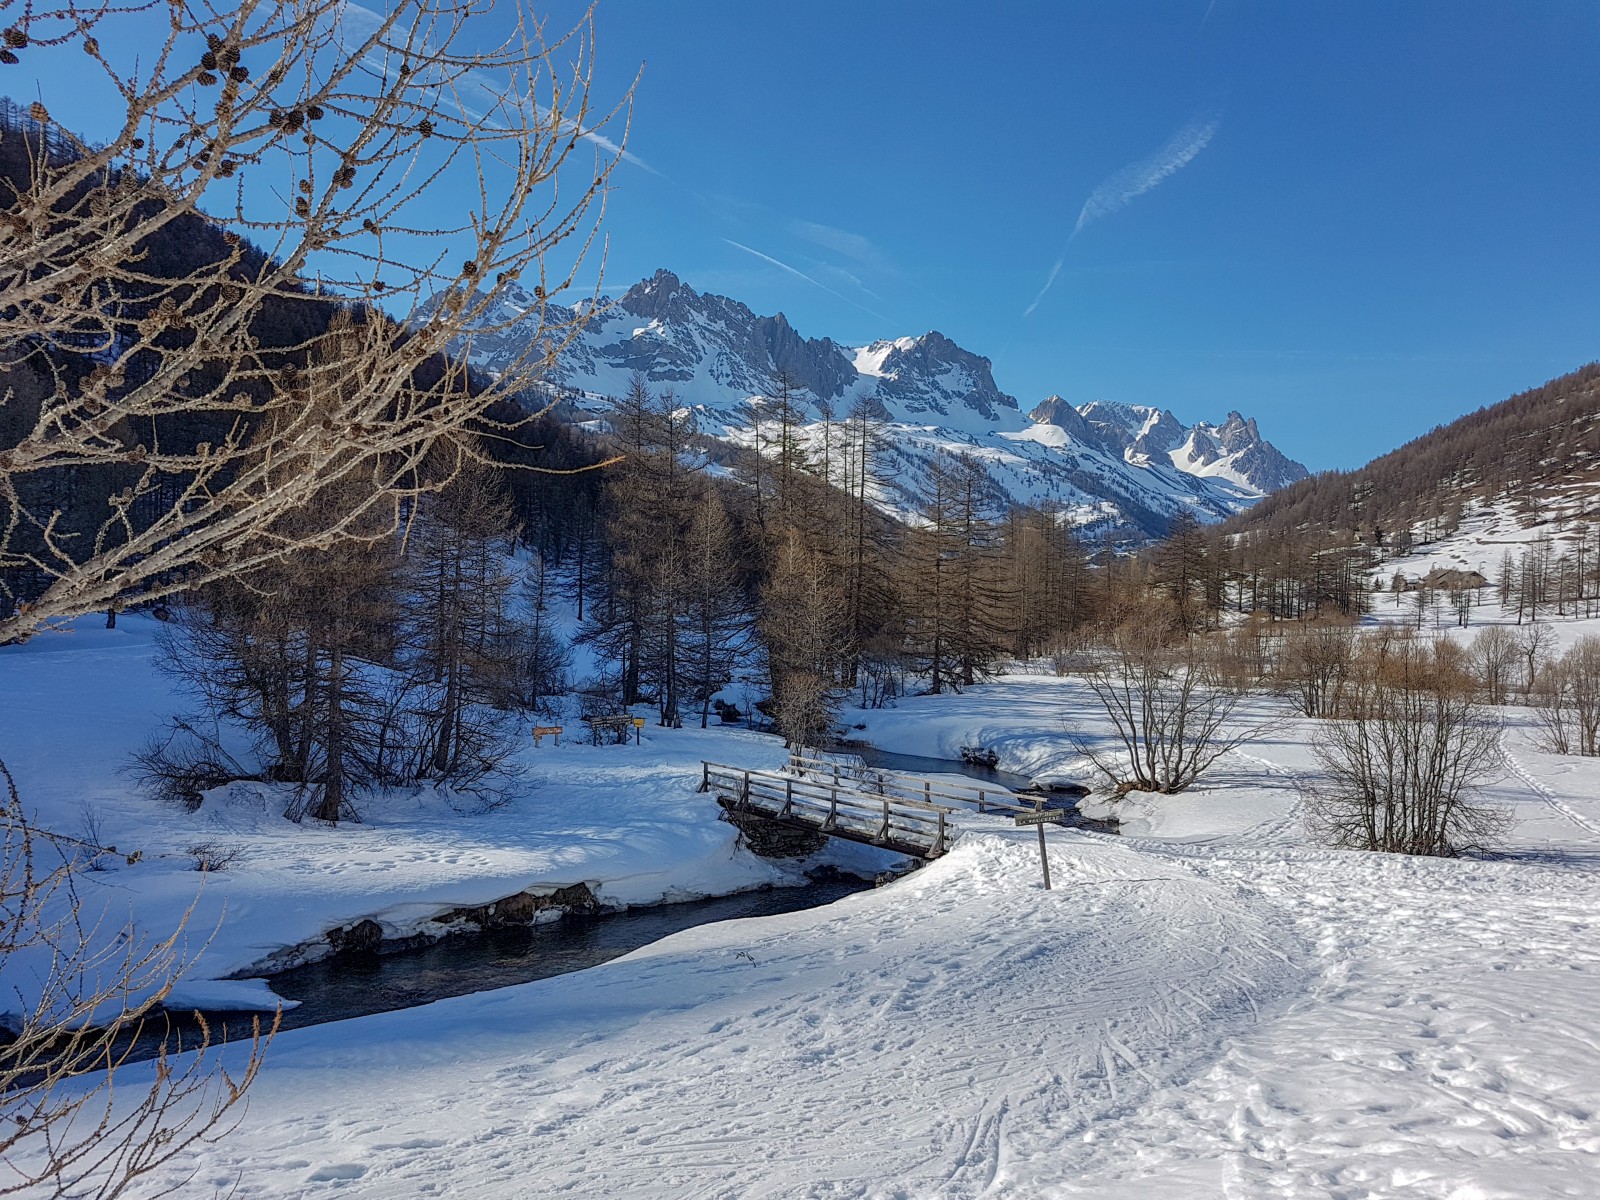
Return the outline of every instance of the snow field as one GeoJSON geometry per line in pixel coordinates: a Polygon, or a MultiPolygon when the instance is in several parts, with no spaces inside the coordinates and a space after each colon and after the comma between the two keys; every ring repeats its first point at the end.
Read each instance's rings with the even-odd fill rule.
{"type": "MultiPolygon", "coordinates": [[[[1507,710],[1508,771],[1491,792],[1519,818],[1505,855],[1454,862],[1332,851],[1308,845],[1293,784],[1315,770],[1308,723],[1265,698],[1241,713],[1259,732],[1185,796],[1129,798],[1121,839],[1058,829],[1048,833],[1056,891],[1041,890],[1034,831],[972,816],[953,853],[890,886],[811,911],[691,929],[587,972],[279,1036],[237,1131],[182,1165],[197,1172],[180,1195],[233,1187],[241,1197],[655,1197],[962,1198],[1539,1200],[1600,1195],[1600,761],[1540,754],[1519,710],[1507,710]]],[[[532,863],[565,882],[587,871],[618,896],[752,872],[691,782],[700,755],[774,765],[778,752],[769,740],[688,730],[654,735],[643,751],[573,747],[537,759],[543,784],[520,804],[480,816],[396,811],[318,840],[290,826],[280,847],[244,802],[222,807],[224,827],[256,849],[214,882],[233,886],[227,918],[247,924],[252,953],[278,935],[273,858],[300,853],[302,896],[276,896],[293,924],[381,902],[392,920],[444,895],[472,894],[532,863]]],[[[142,652],[97,633],[71,645],[100,664],[29,676],[33,645],[0,652],[0,678],[45,688],[36,743],[7,731],[36,793],[63,813],[73,793],[103,796],[120,826],[175,846],[195,831],[168,811],[154,812],[85,756],[64,766],[48,745],[92,746],[146,727],[121,711],[137,692],[142,652]]],[[[1099,731],[1079,682],[1016,674],[959,695],[908,699],[896,709],[848,714],[878,747],[945,757],[972,743],[996,748],[1003,768],[1046,778],[1088,778],[1066,730],[1099,731]]],[[[154,917],[188,871],[106,873],[154,917]]],[[[148,1191],[186,1179],[174,1172],[150,1180],[148,1191]]]]}
{"type": "Polygon", "coordinates": [[[241,1178],[238,1196],[291,1196],[337,1178],[348,1195],[703,1197],[1029,1194],[1059,1178],[1060,1148],[1137,1109],[1145,1095],[1203,1071],[1218,1044],[1259,1022],[1302,984],[1298,946],[1261,909],[1176,861],[1157,867],[1109,839],[1053,834],[1057,890],[1042,891],[1032,831],[970,834],[952,854],[895,885],[805,913],[693,929],[592,971],[399,1013],[294,1032],[275,1046],[245,1125],[204,1160],[207,1181],[241,1178]]]}

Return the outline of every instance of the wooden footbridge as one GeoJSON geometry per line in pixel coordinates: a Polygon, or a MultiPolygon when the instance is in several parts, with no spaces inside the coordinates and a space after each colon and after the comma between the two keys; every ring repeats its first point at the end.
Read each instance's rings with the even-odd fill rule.
{"type": "Polygon", "coordinates": [[[754,815],[787,827],[818,832],[927,859],[937,858],[949,850],[956,832],[951,818],[961,812],[1017,813],[1034,811],[1035,805],[1020,802],[1012,792],[990,786],[953,784],[900,773],[857,767],[831,760],[794,759],[786,771],[762,771],[704,762],[700,791],[712,793],[721,807],[731,814],[754,815]]]}

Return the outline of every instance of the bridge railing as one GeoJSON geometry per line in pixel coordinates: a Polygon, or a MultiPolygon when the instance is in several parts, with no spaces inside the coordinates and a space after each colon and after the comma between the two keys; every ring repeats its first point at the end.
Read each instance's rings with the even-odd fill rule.
{"type": "Polygon", "coordinates": [[[935,857],[948,850],[953,832],[949,818],[961,809],[917,798],[857,790],[840,781],[816,780],[790,774],[760,771],[704,762],[701,791],[715,791],[738,806],[781,820],[796,820],[826,832],[886,846],[917,849],[935,857]]]}
{"type": "Polygon", "coordinates": [[[993,812],[1010,814],[1033,811],[1036,806],[1033,802],[1019,800],[1014,792],[1002,787],[975,782],[971,784],[942,781],[937,784],[927,778],[896,771],[816,756],[790,755],[789,768],[803,775],[818,775],[832,779],[836,784],[869,793],[880,792],[907,799],[919,799],[926,803],[948,802],[975,807],[979,813],[993,812]]]}

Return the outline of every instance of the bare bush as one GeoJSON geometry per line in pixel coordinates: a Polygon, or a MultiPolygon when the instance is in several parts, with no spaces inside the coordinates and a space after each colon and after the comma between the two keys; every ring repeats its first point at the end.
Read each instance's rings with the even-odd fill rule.
{"type": "Polygon", "coordinates": [[[1538,676],[1532,699],[1542,747],[1552,753],[1600,756],[1600,637],[1585,634],[1560,659],[1546,664],[1538,676]]]}
{"type": "Polygon", "coordinates": [[[1348,685],[1343,718],[1325,722],[1315,734],[1314,750],[1326,779],[1308,788],[1308,825],[1335,846],[1424,855],[1454,855],[1493,846],[1509,826],[1508,813],[1481,800],[1480,788],[1501,771],[1500,723],[1474,696],[1474,682],[1440,645],[1367,639],[1348,685]]]}
{"type": "Polygon", "coordinates": [[[1565,755],[1573,753],[1575,732],[1569,679],[1561,662],[1547,663],[1540,672],[1529,700],[1533,712],[1535,728],[1534,740],[1540,749],[1552,754],[1565,755]]]}
{"type": "Polygon", "coordinates": [[[146,1069],[128,1067],[128,1046],[148,1023],[157,1022],[184,964],[179,948],[186,921],[160,942],[141,939],[134,930],[109,928],[96,918],[77,892],[74,876],[82,843],[40,832],[29,824],[12,777],[0,763],[0,969],[12,1001],[7,1037],[0,1046],[0,1195],[54,1195],[109,1200],[194,1146],[223,1135],[257,1072],[276,1021],[264,1032],[258,1023],[249,1053],[233,1070],[219,1063],[203,1024],[199,1044],[181,1048],[199,1053],[182,1059],[164,1049],[146,1069]]]}
{"type": "Polygon", "coordinates": [[[1219,683],[1213,676],[1204,643],[1152,620],[1125,624],[1114,630],[1107,651],[1082,675],[1111,722],[1122,753],[1109,752],[1085,737],[1076,737],[1077,748],[1118,788],[1166,793],[1178,793],[1192,786],[1216,760],[1248,739],[1255,730],[1232,721],[1242,694],[1219,683]]]}
{"type": "Polygon", "coordinates": [[[477,49],[488,0],[401,0],[375,13],[334,0],[251,0],[225,7],[168,0],[127,9],[30,6],[19,22],[27,56],[67,54],[111,84],[127,108],[105,145],[87,145],[52,121],[43,97],[23,116],[12,107],[0,143],[7,169],[0,199],[0,291],[8,308],[0,332],[0,577],[0,641],[25,635],[43,621],[107,608],[132,591],[152,598],[276,560],[290,550],[371,535],[363,519],[450,476],[422,466],[476,454],[463,433],[507,428],[502,401],[523,395],[593,308],[547,309],[591,244],[618,148],[592,131],[590,25],[555,40],[520,8],[500,45],[477,49]],[[519,359],[488,382],[467,378],[472,341],[496,336],[512,318],[497,303],[504,284],[529,273],[545,324],[519,359]],[[260,536],[322,487],[361,480],[360,501],[285,540],[260,536]],[[152,21],[152,9],[169,19],[157,53],[136,59],[118,53],[117,19],[152,21]],[[442,228],[433,218],[443,196],[460,198],[461,218],[442,228]],[[93,503],[67,503],[73,481],[98,493],[93,503]]]}
{"type": "Polygon", "coordinates": [[[243,856],[243,848],[236,845],[227,845],[213,841],[207,841],[190,846],[187,852],[193,862],[194,870],[204,873],[225,871],[243,856]]]}
{"type": "Polygon", "coordinates": [[[1317,621],[1296,627],[1285,639],[1278,674],[1282,685],[1304,715],[1319,718],[1331,717],[1338,711],[1355,652],[1357,639],[1354,627],[1349,622],[1317,621]]]}

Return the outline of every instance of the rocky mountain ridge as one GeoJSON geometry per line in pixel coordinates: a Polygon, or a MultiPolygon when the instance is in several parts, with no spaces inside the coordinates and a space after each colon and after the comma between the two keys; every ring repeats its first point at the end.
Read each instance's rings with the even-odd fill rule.
{"type": "MultiPolygon", "coordinates": [[[[1242,510],[1269,492],[1307,476],[1307,472],[1262,438],[1254,421],[1232,411],[1223,423],[1186,426],[1167,410],[1098,400],[1077,407],[1054,395],[1027,413],[993,381],[992,362],[935,331],[853,347],[799,334],[783,314],[762,317],[737,300],[696,291],[664,269],[599,308],[557,362],[548,381],[566,390],[578,408],[599,413],[603,397],[620,395],[636,372],[698,412],[703,432],[733,438],[749,420],[753,398],[772,397],[783,384],[811,421],[835,420],[862,403],[885,422],[895,461],[883,499],[887,507],[911,510],[926,466],[939,454],[964,451],[982,459],[995,483],[995,501],[1056,505],[1080,524],[1112,524],[1157,537],[1180,510],[1214,521],[1242,510]]],[[[536,314],[537,300],[511,283],[498,296],[497,326],[458,348],[489,372],[527,345],[520,313],[536,314]]]]}

